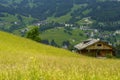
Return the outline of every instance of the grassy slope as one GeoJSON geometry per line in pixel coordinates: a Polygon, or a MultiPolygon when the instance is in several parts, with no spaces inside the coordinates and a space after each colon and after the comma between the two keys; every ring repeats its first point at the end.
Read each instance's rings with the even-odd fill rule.
{"type": "MultiPolygon", "coordinates": [[[[75,4],[69,13],[67,13],[67,14],[60,17],[56,17],[52,16],[53,17],[48,17],[47,20],[48,22],[52,22],[52,21],[60,23],[66,23],[67,22],[72,18],[71,13],[73,13],[75,10],[83,8],[81,7],[83,6],[87,6],[87,4],[83,4],[77,5],[75,4]]],[[[84,18],[79,20],[76,22],[76,23],[80,25],[83,25],[87,23],[90,24],[95,21],[88,19],[88,21],[85,21],[86,18],[84,18]]],[[[84,13],[82,14],[87,15],[90,11],[91,13],[91,9],[89,9],[82,12],[84,13]]],[[[77,16],[77,18],[80,18],[82,16],[77,16]]]]}
{"type": "Polygon", "coordinates": [[[47,21],[50,22],[54,21],[55,22],[62,23],[66,23],[67,22],[72,18],[71,13],[75,11],[73,10],[76,10],[80,8],[81,8],[82,5],[74,5],[70,12],[65,15],[64,15],[60,17],[54,17],[54,16],[47,18],[47,21]]]}
{"type": "Polygon", "coordinates": [[[13,23],[16,22],[19,24],[17,25],[16,26],[16,27],[22,23],[25,23],[23,24],[28,25],[33,21],[38,19],[32,18],[30,15],[29,17],[21,16],[22,20],[22,22],[21,22],[17,16],[19,14],[13,15],[7,13],[3,13],[4,15],[4,17],[0,17],[0,18],[2,22],[0,22],[0,23],[0,27],[3,27],[3,25],[1,25],[2,24],[4,24],[4,27],[6,29],[10,29],[8,28],[12,27],[12,25],[16,25],[13,23]]]}
{"type": "Polygon", "coordinates": [[[68,51],[61,49],[59,49],[34,42],[33,41],[18,37],[2,32],[0,32],[0,80],[119,80],[120,78],[120,63],[119,65],[120,61],[119,60],[109,59],[99,59],[91,58],[79,55],[74,54],[68,51]]]}
{"type": "Polygon", "coordinates": [[[74,29],[71,31],[69,31],[73,34],[71,35],[66,32],[64,32],[64,28],[58,28],[54,29],[56,28],[52,29],[46,31],[41,34],[40,35],[40,36],[42,39],[46,39],[50,41],[53,39],[54,39],[57,44],[60,45],[61,45],[63,41],[69,40],[71,44],[75,45],[76,44],[86,39],[86,35],[85,37],[84,32],[79,29],[74,29]],[[79,35],[80,34],[82,35],[79,35]],[[74,40],[74,41],[73,42],[73,40],[74,40]]]}
{"type": "MultiPolygon", "coordinates": [[[[2,51],[16,53],[36,53],[47,54],[48,56],[48,52],[50,56],[52,54],[53,55],[60,55],[58,56],[63,55],[65,54],[58,53],[56,54],[56,51],[59,50],[61,49],[59,49],[49,46],[41,44],[39,44],[30,40],[28,40],[23,38],[17,37],[9,34],[3,33],[5,32],[0,32],[0,39],[1,37],[0,44],[0,53],[2,51]]],[[[69,52],[65,50],[61,50],[63,51],[64,51],[66,55],[69,55],[69,52]]]]}

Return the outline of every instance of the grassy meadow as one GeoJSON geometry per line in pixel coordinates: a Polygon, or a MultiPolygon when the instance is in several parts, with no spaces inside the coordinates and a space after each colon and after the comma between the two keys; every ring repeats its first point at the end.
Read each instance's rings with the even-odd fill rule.
{"type": "Polygon", "coordinates": [[[78,5],[74,4],[73,8],[70,9],[72,10],[68,13],[64,15],[59,17],[60,18],[56,17],[52,16],[53,17],[48,17],[47,20],[48,22],[52,22],[52,21],[60,23],[66,23],[67,22],[72,18],[71,13],[72,13],[76,10],[82,8],[82,6],[84,6],[84,4],[82,5],[78,5]]]}
{"type": "Polygon", "coordinates": [[[27,39],[14,36],[14,35],[2,32],[0,32],[0,80],[120,80],[120,60],[116,59],[98,59],[80,55],[73,53],[63,49],[56,48],[38,43],[27,39]]]}
{"type": "Polygon", "coordinates": [[[57,29],[53,28],[55,29],[50,29],[45,31],[40,34],[41,39],[45,40],[44,39],[50,40],[49,41],[49,43],[52,39],[53,40],[59,45],[62,46],[63,42],[64,41],[68,40],[72,45],[75,45],[82,41],[86,39],[87,37],[82,30],[78,29],[79,28],[75,29],[71,30],[72,31],[66,31],[65,33],[65,29],[61,27],[62,28],[55,28],[57,29]],[[69,32],[71,33],[71,35],[68,33],[69,32]]]}

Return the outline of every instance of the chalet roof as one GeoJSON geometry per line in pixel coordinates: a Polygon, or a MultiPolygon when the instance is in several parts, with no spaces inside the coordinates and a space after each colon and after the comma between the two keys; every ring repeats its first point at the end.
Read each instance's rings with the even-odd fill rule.
{"type": "Polygon", "coordinates": [[[83,42],[76,45],[74,47],[78,49],[79,50],[81,50],[91,45],[100,41],[99,39],[87,39],[89,40],[83,41],[83,42]]]}

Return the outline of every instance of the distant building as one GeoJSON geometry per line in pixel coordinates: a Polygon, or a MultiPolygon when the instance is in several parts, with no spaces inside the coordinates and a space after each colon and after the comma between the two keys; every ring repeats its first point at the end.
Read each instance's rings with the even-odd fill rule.
{"type": "Polygon", "coordinates": [[[120,30],[116,30],[115,33],[116,34],[120,34],[120,30]]]}
{"type": "Polygon", "coordinates": [[[73,27],[73,24],[65,24],[65,27],[73,27]]]}
{"type": "Polygon", "coordinates": [[[114,54],[114,48],[110,45],[109,44],[98,39],[89,39],[85,41],[83,41],[83,42],[78,44],[74,46],[77,50],[77,52],[81,54],[88,55],[96,57],[104,57],[108,55],[113,56],[114,54]]]}
{"type": "Polygon", "coordinates": [[[48,23],[47,21],[39,21],[35,23],[32,24],[36,26],[44,25],[48,23]]]}

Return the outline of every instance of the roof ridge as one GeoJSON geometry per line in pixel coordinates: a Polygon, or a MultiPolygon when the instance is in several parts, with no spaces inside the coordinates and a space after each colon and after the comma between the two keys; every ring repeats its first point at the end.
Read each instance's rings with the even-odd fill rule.
{"type": "Polygon", "coordinates": [[[99,39],[93,39],[84,41],[83,42],[76,45],[73,47],[80,49],[80,50],[86,48],[86,47],[91,45],[101,40],[99,39]]]}

